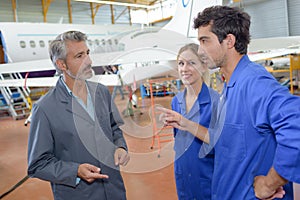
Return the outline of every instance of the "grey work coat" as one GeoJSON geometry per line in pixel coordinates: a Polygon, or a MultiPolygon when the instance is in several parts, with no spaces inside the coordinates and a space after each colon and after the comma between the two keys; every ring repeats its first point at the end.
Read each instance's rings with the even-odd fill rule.
{"type": "Polygon", "coordinates": [[[111,96],[107,88],[100,84],[88,82],[88,86],[95,109],[95,122],[82,106],[68,92],[60,77],[55,88],[49,92],[36,103],[33,108],[28,147],[28,172],[29,176],[46,180],[51,182],[54,198],[58,200],[121,200],[126,199],[125,189],[119,168],[114,165],[114,153],[116,148],[120,147],[128,150],[122,132],[119,127],[123,122],[115,105],[111,100],[111,96]],[[92,184],[82,180],[76,185],[78,166],[83,163],[88,163],[100,167],[103,174],[107,174],[110,178],[95,180],[92,184]]]}

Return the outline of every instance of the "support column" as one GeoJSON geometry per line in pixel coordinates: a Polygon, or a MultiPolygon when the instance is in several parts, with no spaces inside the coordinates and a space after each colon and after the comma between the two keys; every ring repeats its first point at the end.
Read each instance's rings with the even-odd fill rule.
{"type": "Polygon", "coordinates": [[[115,24],[115,20],[114,16],[113,5],[110,5],[111,15],[111,23],[114,24],[115,24]]]}
{"type": "Polygon", "coordinates": [[[102,4],[97,4],[94,11],[94,3],[91,2],[90,5],[91,12],[92,24],[95,24],[95,17],[101,5],[102,4]]]}
{"type": "Polygon", "coordinates": [[[14,22],[17,22],[18,20],[17,15],[16,4],[16,0],[11,0],[12,4],[13,13],[14,17],[14,22]]]}
{"type": "Polygon", "coordinates": [[[69,23],[72,24],[73,23],[72,20],[72,13],[71,0],[68,0],[68,9],[69,23]]]}
{"type": "Polygon", "coordinates": [[[47,15],[48,9],[51,4],[52,0],[41,0],[42,2],[43,14],[44,22],[47,22],[47,15]]]}

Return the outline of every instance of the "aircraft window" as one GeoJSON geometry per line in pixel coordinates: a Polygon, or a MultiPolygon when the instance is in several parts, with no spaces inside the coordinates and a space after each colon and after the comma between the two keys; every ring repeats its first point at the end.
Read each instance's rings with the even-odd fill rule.
{"type": "Polygon", "coordinates": [[[111,45],[112,45],[112,43],[111,39],[108,39],[108,44],[111,45]]]}
{"type": "Polygon", "coordinates": [[[89,47],[90,45],[91,47],[93,43],[92,40],[88,40],[89,47]]]}
{"type": "Polygon", "coordinates": [[[118,39],[115,39],[114,41],[117,46],[118,44],[118,39]]]}
{"type": "Polygon", "coordinates": [[[26,48],[26,44],[25,41],[20,41],[20,47],[22,48],[26,48]]]}
{"type": "Polygon", "coordinates": [[[105,45],[105,40],[103,38],[101,41],[102,45],[105,45]]]}
{"type": "Polygon", "coordinates": [[[50,44],[52,41],[53,40],[49,40],[48,42],[49,46],[50,44]]]}
{"type": "Polygon", "coordinates": [[[31,40],[30,43],[30,47],[35,48],[36,46],[35,42],[31,40]]]}
{"type": "Polygon", "coordinates": [[[97,39],[96,38],[95,42],[98,47],[100,45],[100,41],[97,39]]]}
{"type": "Polygon", "coordinates": [[[40,40],[39,43],[40,47],[45,47],[45,45],[44,41],[40,40]]]}
{"type": "Polygon", "coordinates": [[[117,48],[121,51],[124,51],[125,49],[125,44],[123,43],[121,43],[117,46],[120,48],[117,48]]]}

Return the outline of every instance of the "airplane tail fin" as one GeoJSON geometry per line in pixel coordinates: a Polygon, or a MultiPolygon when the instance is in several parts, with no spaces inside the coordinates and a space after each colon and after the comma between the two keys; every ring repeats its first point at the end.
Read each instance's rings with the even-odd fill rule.
{"type": "Polygon", "coordinates": [[[203,10],[207,7],[215,5],[222,5],[222,0],[177,0],[177,6],[176,11],[172,19],[171,20],[163,29],[176,32],[186,36],[186,37],[191,38],[197,38],[197,34],[196,30],[193,29],[193,21],[199,12],[203,10]]]}

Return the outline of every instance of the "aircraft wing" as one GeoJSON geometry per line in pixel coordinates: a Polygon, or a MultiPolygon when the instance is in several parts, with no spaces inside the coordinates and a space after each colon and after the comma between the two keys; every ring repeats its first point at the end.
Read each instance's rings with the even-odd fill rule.
{"type": "MultiPolygon", "coordinates": [[[[145,79],[149,79],[153,77],[164,75],[172,75],[177,76],[177,69],[174,68],[174,63],[170,62],[166,62],[165,64],[155,64],[150,66],[140,67],[135,68],[127,71],[122,76],[123,83],[127,85],[132,84],[136,81],[140,81],[145,79]]],[[[36,78],[18,79],[0,80],[0,87],[4,87],[8,86],[13,87],[22,87],[26,85],[28,87],[51,87],[55,86],[58,79],[57,75],[56,77],[44,77],[36,78]]],[[[103,75],[96,75],[88,80],[100,83],[107,86],[112,86],[121,85],[118,75],[112,74],[107,74],[103,75]]]]}
{"type": "Polygon", "coordinates": [[[251,40],[251,41],[248,47],[248,52],[257,52],[275,50],[280,49],[284,49],[299,48],[300,46],[300,36],[289,36],[287,37],[279,37],[265,38],[255,39],[251,40]]]}
{"type": "Polygon", "coordinates": [[[58,78],[59,77],[43,77],[41,78],[29,78],[25,80],[26,79],[15,79],[1,80],[0,83],[0,87],[22,87],[26,85],[26,86],[35,87],[51,87],[55,86],[56,82],[58,78]]]}
{"type": "Polygon", "coordinates": [[[117,64],[121,64],[140,63],[154,61],[161,61],[176,60],[176,53],[173,52],[167,49],[158,48],[152,47],[145,47],[143,48],[136,48],[131,50],[118,52],[105,53],[101,54],[93,54],[92,53],[91,58],[93,62],[93,66],[104,66],[117,64]]]}
{"type": "MultiPolygon", "coordinates": [[[[17,79],[1,80],[0,83],[0,87],[22,87],[26,85],[28,87],[51,87],[55,86],[58,79],[58,76],[54,77],[49,77],[33,78],[21,79],[17,79]]],[[[96,75],[90,79],[90,81],[97,82],[101,83],[107,86],[111,86],[120,85],[120,82],[118,76],[114,74],[109,74],[111,75],[96,75]]]]}
{"type": "MultiPolygon", "coordinates": [[[[175,60],[177,55],[173,52],[165,49],[157,48],[139,48],[134,50],[126,51],[122,51],[105,53],[91,54],[91,58],[93,62],[93,66],[104,66],[118,64],[139,63],[143,62],[156,61],[160,61],[175,60]]],[[[28,61],[2,64],[0,66],[0,73],[2,74],[6,73],[27,72],[53,70],[55,69],[50,59],[43,59],[41,60],[28,61]]]]}
{"type": "Polygon", "coordinates": [[[40,60],[29,61],[10,63],[4,64],[0,64],[0,74],[10,73],[23,72],[45,71],[48,70],[55,70],[55,69],[50,59],[42,59],[40,60]]]}
{"type": "MultiPolygon", "coordinates": [[[[91,54],[91,58],[93,62],[93,66],[105,66],[119,64],[126,66],[126,64],[143,63],[159,61],[159,63],[171,61],[176,61],[176,52],[166,49],[155,47],[145,47],[143,48],[136,48],[131,50],[105,53],[91,54]]],[[[3,64],[0,65],[0,74],[9,73],[54,70],[54,67],[50,59],[44,59],[42,60],[29,61],[3,64]]],[[[138,67],[133,70],[127,71],[122,77],[125,84],[132,84],[134,77],[136,81],[153,77],[161,74],[176,73],[176,69],[172,71],[172,67],[160,65],[152,65],[148,67],[138,67]]],[[[0,86],[30,86],[34,87],[43,86],[54,86],[56,82],[57,78],[53,77],[44,78],[28,78],[25,83],[25,79],[17,80],[0,80],[0,86]]],[[[291,54],[300,54],[300,48],[282,48],[280,49],[275,49],[263,52],[253,53],[248,54],[251,61],[258,61],[291,54]]],[[[120,85],[118,77],[113,75],[98,75],[93,78],[94,81],[99,82],[107,86],[120,85]]],[[[262,49],[259,47],[255,47],[255,44],[261,44],[265,40],[261,39],[260,41],[256,40],[252,45],[252,49],[262,49]]],[[[295,43],[288,43],[291,44],[295,45],[295,43]]]]}
{"type": "Polygon", "coordinates": [[[122,75],[122,79],[125,85],[126,84],[131,84],[135,82],[133,81],[140,81],[146,79],[150,79],[159,76],[167,75],[170,76],[177,77],[178,75],[177,69],[175,63],[171,61],[168,62],[159,64],[154,64],[150,66],[142,67],[138,67],[129,71],[122,75]]]}
{"type": "Polygon", "coordinates": [[[251,41],[248,47],[248,55],[250,60],[253,61],[261,61],[284,56],[292,54],[299,54],[300,52],[300,36],[291,36],[287,37],[281,37],[265,38],[255,39],[251,40],[251,41]]]}
{"type": "Polygon", "coordinates": [[[270,50],[265,52],[251,53],[248,54],[250,60],[253,61],[267,60],[268,59],[277,57],[284,56],[292,54],[299,54],[300,52],[300,48],[296,49],[282,49],[270,50]]]}
{"type": "MultiPolygon", "coordinates": [[[[93,62],[93,66],[106,66],[110,65],[119,64],[125,65],[126,64],[143,63],[159,61],[160,62],[176,60],[176,56],[173,52],[166,49],[144,47],[146,48],[138,48],[128,51],[104,53],[95,54],[91,54],[91,58],[93,62]]],[[[39,60],[4,64],[0,64],[0,74],[22,72],[30,72],[51,70],[55,69],[50,59],[39,60]]],[[[21,87],[25,85],[30,87],[47,86],[54,86],[57,80],[57,77],[42,77],[40,78],[27,78],[25,83],[25,79],[13,80],[15,79],[3,80],[0,81],[0,86],[10,86],[21,87]]],[[[171,70],[160,66],[148,66],[150,67],[135,68],[135,71],[129,70],[131,73],[126,72],[126,75],[122,75],[125,79],[128,84],[132,83],[132,77],[129,73],[136,74],[136,79],[143,79],[153,77],[159,74],[165,73],[166,69],[171,70]]],[[[120,85],[119,81],[117,76],[109,74],[111,75],[97,75],[92,78],[92,81],[96,81],[108,86],[120,85]]]]}

